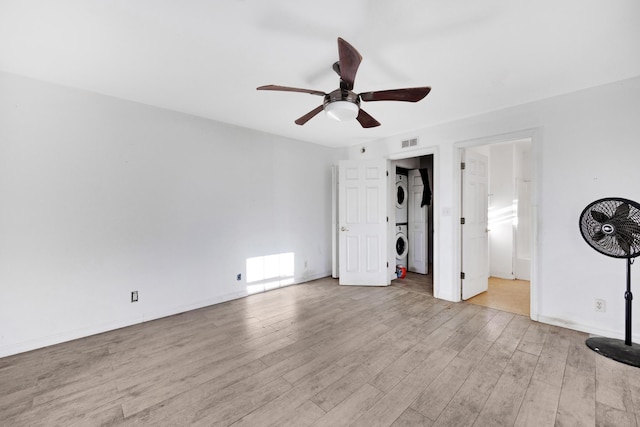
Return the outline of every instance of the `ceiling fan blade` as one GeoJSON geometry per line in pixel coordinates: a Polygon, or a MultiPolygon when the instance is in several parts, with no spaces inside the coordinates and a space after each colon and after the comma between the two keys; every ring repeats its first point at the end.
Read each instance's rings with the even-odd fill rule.
{"type": "Polygon", "coordinates": [[[300,125],[304,125],[304,124],[323,110],[323,105],[318,106],[318,107],[306,114],[296,120],[295,121],[296,124],[300,125]]]}
{"type": "Polygon", "coordinates": [[[352,90],[354,86],[355,77],[359,66],[362,60],[362,57],[357,50],[342,38],[338,38],[339,65],[338,67],[341,79],[346,85],[345,89],[352,90]]]}
{"type": "Polygon", "coordinates": [[[276,85],[264,85],[266,86],[261,86],[256,89],[259,90],[267,90],[276,91],[295,92],[308,93],[310,94],[323,96],[327,95],[324,92],[315,90],[305,89],[300,88],[288,87],[276,85]]]}
{"type": "Polygon", "coordinates": [[[360,108],[357,118],[356,118],[363,128],[370,128],[380,126],[380,123],[370,115],[363,110],[361,109],[360,108]]]}
{"type": "Polygon", "coordinates": [[[380,91],[368,92],[362,93],[359,95],[362,101],[396,101],[415,102],[419,101],[428,95],[431,89],[430,87],[417,87],[415,88],[410,88],[380,91]]]}

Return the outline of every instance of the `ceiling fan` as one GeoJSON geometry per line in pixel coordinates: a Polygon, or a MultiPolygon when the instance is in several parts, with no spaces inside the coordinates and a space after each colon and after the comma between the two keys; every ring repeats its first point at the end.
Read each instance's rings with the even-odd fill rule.
{"type": "Polygon", "coordinates": [[[314,90],[274,85],[259,86],[256,90],[264,90],[307,93],[324,97],[323,104],[297,119],[295,123],[302,126],[321,111],[324,110],[327,115],[342,122],[356,118],[363,128],[369,128],[379,126],[379,122],[370,115],[360,108],[361,101],[394,101],[417,102],[423,99],[430,91],[431,87],[420,87],[357,93],[353,92],[356,73],[363,58],[356,49],[342,38],[338,38],[338,45],[339,61],[333,64],[333,69],[340,78],[340,87],[330,93],[314,90]]]}

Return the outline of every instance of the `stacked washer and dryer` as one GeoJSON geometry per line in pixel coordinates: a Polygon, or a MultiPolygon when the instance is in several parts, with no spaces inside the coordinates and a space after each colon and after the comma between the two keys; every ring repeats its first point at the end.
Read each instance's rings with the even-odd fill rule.
{"type": "Polygon", "coordinates": [[[395,241],[396,259],[396,269],[398,273],[398,277],[404,277],[406,273],[408,256],[409,244],[407,236],[408,232],[408,175],[396,174],[396,237],[395,241]]]}

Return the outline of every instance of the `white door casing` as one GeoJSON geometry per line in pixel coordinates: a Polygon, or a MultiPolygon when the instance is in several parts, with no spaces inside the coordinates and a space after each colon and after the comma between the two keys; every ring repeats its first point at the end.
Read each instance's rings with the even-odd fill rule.
{"type": "Polygon", "coordinates": [[[488,160],[487,156],[468,150],[463,150],[463,162],[465,166],[462,170],[462,216],[465,220],[462,226],[462,272],[464,276],[462,280],[462,299],[466,300],[488,290],[488,160]]]}
{"type": "Polygon", "coordinates": [[[428,269],[427,236],[426,232],[427,228],[427,206],[421,207],[424,186],[420,172],[414,169],[408,171],[408,190],[409,194],[408,207],[408,239],[409,243],[408,264],[408,270],[414,272],[422,274],[428,274],[428,269]]]}
{"type": "Polygon", "coordinates": [[[339,281],[340,285],[386,286],[390,283],[388,275],[387,216],[388,201],[387,194],[388,184],[387,171],[387,160],[347,160],[339,162],[338,217],[339,243],[339,281]]]}

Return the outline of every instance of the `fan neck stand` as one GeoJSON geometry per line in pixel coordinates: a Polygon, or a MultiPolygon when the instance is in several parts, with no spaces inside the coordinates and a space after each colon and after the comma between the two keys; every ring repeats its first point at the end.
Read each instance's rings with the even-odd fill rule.
{"type": "Polygon", "coordinates": [[[631,290],[631,266],[633,263],[633,258],[627,258],[627,285],[625,295],[625,338],[624,342],[617,339],[601,337],[594,337],[586,340],[586,345],[593,350],[607,357],[622,363],[640,368],[640,345],[632,343],[632,304],[633,296],[631,290]]]}
{"type": "Polygon", "coordinates": [[[625,311],[625,346],[632,346],[632,324],[632,304],[633,296],[631,290],[631,265],[633,264],[633,260],[630,258],[627,259],[627,285],[625,295],[626,306],[625,311]]]}

